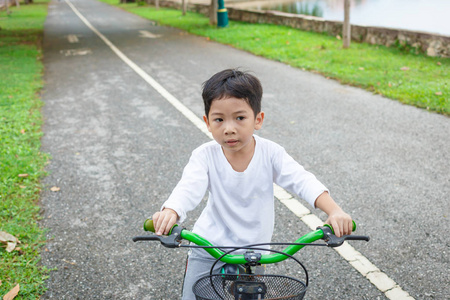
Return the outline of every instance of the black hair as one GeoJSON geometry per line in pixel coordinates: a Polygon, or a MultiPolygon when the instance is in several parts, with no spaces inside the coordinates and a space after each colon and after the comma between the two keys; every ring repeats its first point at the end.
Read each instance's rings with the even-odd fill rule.
{"type": "Polygon", "coordinates": [[[227,69],[213,75],[212,77],[203,83],[203,88],[202,97],[204,102],[206,118],[208,116],[213,100],[219,100],[232,97],[244,100],[249,104],[253,111],[255,116],[261,111],[261,102],[263,90],[260,81],[253,75],[248,72],[235,69],[227,69]]]}

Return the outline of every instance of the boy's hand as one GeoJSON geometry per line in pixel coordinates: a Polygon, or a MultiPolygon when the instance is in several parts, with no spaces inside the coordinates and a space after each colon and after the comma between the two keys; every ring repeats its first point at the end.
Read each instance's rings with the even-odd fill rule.
{"type": "Polygon", "coordinates": [[[173,210],[169,208],[164,208],[164,210],[160,212],[155,213],[152,217],[156,235],[167,235],[172,227],[176,222],[179,218],[177,213],[173,210]]]}
{"type": "Polygon", "coordinates": [[[341,209],[339,209],[329,214],[328,218],[325,223],[331,225],[333,228],[334,232],[337,237],[341,237],[343,235],[350,235],[352,232],[353,225],[351,217],[341,209]]]}
{"type": "Polygon", "coordinates": [[[326,223],[332,226],[335,234],[337,237],[341,237],[343,235],[351,235],[353,226],[352,218],[340,208],[330,196],[328,192],[324,192],[317,198],[315,202],[315,206],[325,212],[328,216],[326,223]]]}

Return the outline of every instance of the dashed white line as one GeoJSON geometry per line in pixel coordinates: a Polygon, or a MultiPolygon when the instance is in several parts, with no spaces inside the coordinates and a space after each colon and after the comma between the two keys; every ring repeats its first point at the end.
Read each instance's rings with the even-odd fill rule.
{"type": "MultiPolygon", "coordinates": [[[[394,300],[415,300],[396,283],[360,253],[353,248],[352,246],[345,242],[341,247],[334,248],[337,252],[376,287],[385,294],[387,298],[394,300]]],[[[203,121],[164,88],[149,75],[126,56],[102,34],[94,27],[90,23],[76,8],[69,0],[65,0],[79,18],[110,47],[112,51],[149,84],[199,129],[212,140],[212,135],[207,129],[203,121]]],[[[274,185],[274,193],[276,198],[281,202],[313,230],[319,226],[323,225],[323,221],[315,215],[290,194],[279,186],[274,185]]]]}
{"type": "Polygon", "coordinates": [[[79,41],[78,36],[74,34],[69,34],[68,36],[67,34],[67,38],[69,42],[70,43],[78,43],[79,41]]]}
{"type": "Polygon", "coordinates": [[[140,30],[139,33],[140,31],[140,36],[138,37],[147,38],[151,38],[153,39],[161,37],[161,35],[151,33],[151,32],[144,30],[140,30]]]}

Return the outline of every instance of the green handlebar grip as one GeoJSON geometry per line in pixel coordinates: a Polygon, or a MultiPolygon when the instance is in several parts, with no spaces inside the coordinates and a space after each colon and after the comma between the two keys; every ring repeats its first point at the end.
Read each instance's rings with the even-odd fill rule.
{"type": "MultiPolygon", "coordinates": [[[[148,231],[155,232],[154,224],[152,219],[146,219],[144,223],[144,231],[148,231]]],[[[174,228],[179,225],[175,224],[174,224],[170,230],[169,232],[169,236],[172,232],[173,228],[174,228]]]]}
{"type": "MultiPolygon", "coordinates": [[[[352,219],[352,223],[353,225],[352,230],[353,232],[356,231],[356,224],[352,219]]],[[[328,224],[325,224],[323,225],[331,229],[333,234],[334,234],[334,230],[332,226],[328,224]]]]}
{"type": "Polygon", "coordinates": [[[153,220],[151,219],[146,219],[144,223],[144,231],[148,231],[155,232],[154,223],[153,225],[153,220]]]}

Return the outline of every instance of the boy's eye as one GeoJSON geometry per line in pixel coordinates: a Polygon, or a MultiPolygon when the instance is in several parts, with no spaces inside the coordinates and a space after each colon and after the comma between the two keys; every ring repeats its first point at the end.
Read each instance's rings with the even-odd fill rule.
{"type": "Polygon", "coordinates": [[[224,120],[221,118],[217,118],[213,120],[216,122],[221,122],[224,120]]]}
{"type": "Polygon", "coordinates": [[[245,119],[246,118],[242,116],[238,116],[240,117],[237,117],[237,120],[241,121],[245,119]]]}

